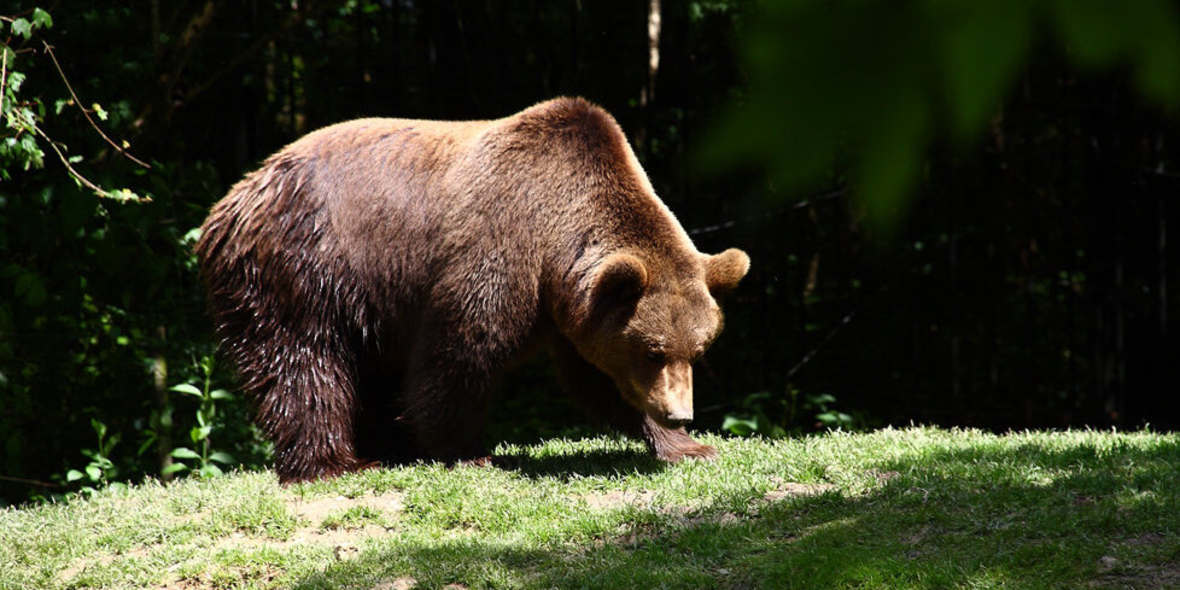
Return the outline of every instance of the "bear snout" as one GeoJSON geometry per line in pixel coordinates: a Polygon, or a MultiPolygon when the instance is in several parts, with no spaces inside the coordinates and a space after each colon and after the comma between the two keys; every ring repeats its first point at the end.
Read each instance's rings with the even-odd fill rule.
{"type": "Polygon", "coordinates": [[[692,421],[694,416],[693,403],[691,366],[687,363],[678,363],[674,362],[667,365],[661,369],[653,389],[650,394],[657,402],[648,412],[652,418],[670,428],[676,428],[686,425],[692,421]]]}

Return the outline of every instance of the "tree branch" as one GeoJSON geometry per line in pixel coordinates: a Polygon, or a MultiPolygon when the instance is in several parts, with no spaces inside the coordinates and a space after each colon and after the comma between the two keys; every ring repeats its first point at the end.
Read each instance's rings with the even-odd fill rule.
{"type": "Polygon", "coordinates": [[[111,138],[106,135],[93,119],[75,92],[60,65],[50,45],[42,39],[45,50],[50,57],[69,92],[74,102],[95,131],[109,144],[125,157],[147,169],[151,169],[151,166],[127,152],[122,146],[114,142],[111,138]]]}
{"type": "Polygon", "coordinates": [[[69,173],[76,181],[90,189],[98,196],[118,201],[150,202],[152,198],[139,196],[124,190],[117,193],[110,192],[98,186],[74,169],[69,160],[58,147],[54,141],[50,138],[38,127],[32,128],[36,134],[45,140],[56,154],[69,173]]]}
{"type": "Polygon", "coordinates": [[[7,476],[0,476],[0,481],[5,481],[25,484],[49,488],[60,488],[60,485],[53,483],[23,478],[7,476]]]}

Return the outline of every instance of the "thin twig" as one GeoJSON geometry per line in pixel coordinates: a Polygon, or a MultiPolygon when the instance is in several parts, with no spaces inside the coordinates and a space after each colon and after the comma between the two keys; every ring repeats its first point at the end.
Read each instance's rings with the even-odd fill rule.
{"type": "Polygon", "coordinates": [[[75,103],[79,108],[87,120],[103,139],[123,155],[132,161],[147,169],[151,169],[150,165],[135,157],[129,153],[120,145],[115,142],[105,134],[92,118],[80,99],[76,94],[63,71],[50,45],[42,39],[42,44],[50,57],[72,97],[75,103]]]}
{"type": "Polygon", "coordinates": [[[810,206],[813,201],[826,200],[840,196],[846,192],[846,188],[841,187],[808,199],[785,205],[757,216],[748,216],[738,219],[729,220],[713,225],[690,229],[686,232],[693,236],[731,229],[739,225],[744,225],[764,220],[788,211],[803,209],[810,206]]]}
{"type": "Polygon", "coordinates": [[[7,60],[8,46],[6,42],[0,49],[0,55],[2,55],[2,68],[0,68],[0,105],[2,105],[7,85],[7,60]]]}
{"type": "Polygon", "coordinates": [[[53,483],[23,478],[7,476],[0,476],[0,481],[6,481],[26,484],[50,488],[60,488],[60,485],[53,483]]]}
{"type": "Polygon", "coordinates": [[[47,136],[39,127],[33,127],[35,133],[45,140],[57,155],[72,177],[77,181],[93,191],[99,196],[110,199],[120,201],[125,201],[132,200],[140,202],[150,202],[151,198],[136,195],[135,198],[120,197],[100,187],[89,180],[74,169],[67,158],[52,139],[47,136]]]}

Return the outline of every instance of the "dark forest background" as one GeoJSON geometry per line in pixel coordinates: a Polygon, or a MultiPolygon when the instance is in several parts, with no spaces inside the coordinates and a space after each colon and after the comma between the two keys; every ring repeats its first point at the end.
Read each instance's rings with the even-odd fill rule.
{"type": "MultiPolygon", "coordinates": [[[[583,95],[616,115],[660,194],[704,252],[743,247],[754,260],[750,276],[726,302],[727,330],[696,371],[697,429],[780,437],[828,427],[863,428],[920,423],[993,429],[1180,426],[1177,259],[1180,171],[1175,107],[1180,91],[1176,4],[1139,0],[1108,6],[1053,1],[957,3],[890,2],[612,1],[245,0],[10,2],[0,5],[5,123],[0,137],[0,505],[118,481],[264,464],[268,454],[249,424],[249,405],[234,394],[233,372],[219,361],[190,248],[208,208],[239,178],[284,144],[320,126],[362,116],[450,119],[497,118],[558,95],[583,95]]],[[[533,363],[507,380],[489,435],[507,441],[584,433],[543,363],[533,363]]]]}

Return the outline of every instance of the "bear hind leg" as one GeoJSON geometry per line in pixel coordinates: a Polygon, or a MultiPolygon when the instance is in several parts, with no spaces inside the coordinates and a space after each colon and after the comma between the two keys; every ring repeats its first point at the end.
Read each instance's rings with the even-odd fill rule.
{"type": "Polygon", "coordinates": [[[378,465],[357,457],[355,443],[355,417],[358,409],[355,387],[355,366],[347,361],[347,356],[336,351],[318,350],[304,344],[291,345],[286,339],[283,346],[272,343],[255,347],[252,358],[270,360],[268,365],[239,361],[239,370],[246,379],[246,390],[251,392],[258,405],[257,423],[275,445],[276,469],[280,480],[283,484],[329,477],[378,465]]]}

